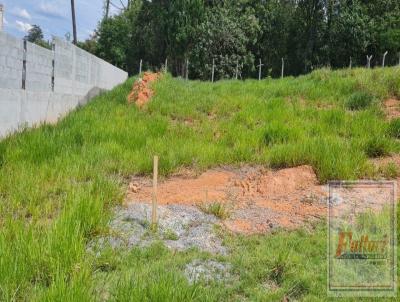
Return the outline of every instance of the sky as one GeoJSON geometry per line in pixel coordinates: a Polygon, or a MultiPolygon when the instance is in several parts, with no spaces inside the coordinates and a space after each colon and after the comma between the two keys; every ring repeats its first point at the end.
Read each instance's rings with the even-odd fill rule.
{"type": "MultiPolygon", "coordinates": [[[[4,17],[3,22],[4,26],[4,30],[14,36],[20,37],[24,37],[33,24],[41,26],[46,40],[51,39],[52,36],[65,37],[66,33],[72,34],[71,4],[71,0],[0,0],[0,4],[4,4],[4,17]]],[[[75,0],[75,5],[78,40],[84,40],[90,36],[103,16],[103,7],[104,0],[75,0]]],[[[118,10],[111,7],[111,14],[115,14],[118,10]]],[[[116,0],[115,3],[120,5],[119,0],[116,0]]]]}

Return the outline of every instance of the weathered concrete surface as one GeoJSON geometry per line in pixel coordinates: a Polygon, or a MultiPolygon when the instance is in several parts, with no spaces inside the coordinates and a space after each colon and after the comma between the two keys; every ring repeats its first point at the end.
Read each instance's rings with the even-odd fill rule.
{"type": "Polygon", "coordinates": [[[91,98],[103,91],[109,90],[125,81],[128,76],[126,72],[69,43],[57,38],[54,41],[54,51],[27,42],[25,52],[23,41],[0,31],[0,138],[5,136],[21,127],[37,125],[43,122],[55,122],[79,104],[84,104],[91,98]],[[25,88],[23,90],[23,63],[26,59],[25,88]],[[54,73],[54,82],[51,80],[54,73]]]}

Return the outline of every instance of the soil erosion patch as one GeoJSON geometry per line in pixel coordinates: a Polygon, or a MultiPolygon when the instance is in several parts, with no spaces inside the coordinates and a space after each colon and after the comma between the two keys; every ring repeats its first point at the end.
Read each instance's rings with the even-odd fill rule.
{"type": "Polygon", "coordinates": [[[160,78],[161,74],[159,73],[155,73],[145,72],[142,78],[140,78],[134,82],[131,93],[129,95],[127,99],[128,99],[128,103],[134,103],[140,108],[148,102],[153,95],[154,93],[152,89],[151,88],[151,83],[155,81],[160,78]]]}

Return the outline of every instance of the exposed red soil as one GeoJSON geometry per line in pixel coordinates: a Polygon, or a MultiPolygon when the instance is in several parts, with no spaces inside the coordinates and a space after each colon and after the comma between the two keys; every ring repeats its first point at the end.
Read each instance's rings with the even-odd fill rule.
{"type": "MultiPolygon", "coordinates": [[[[171,177],[160,181],[158,187],[158,203],[162,205],[169,204],[177,204],[203,207],[211,203],[217,202],[225,205],[230,212],[230,216],[221,223],[232,232],[245,234],[266,233],[277,227],[288,229],[295,229],[327,217],[327,187],[319,184],[312,167],[304,166],[273,171],[260,166],[244,166],[240,168],[224,167],[209,170],[197,176],[190,170],[183,170],[171,177]]],[[[342,211],[351,211],[355,201],[361,205],[361,209],[381,206],[386,201],[385,197],[366,189],[347,189],[341,193],[348,202],[341,203],[336,207],[342,211]]],[[[136,177],[131,180],[126,197],[126,203],[150,203],[152,196],[152,179],[147,177],[136,177]]]]}
{"type": "MultiPolygon", "coordinates": [[[[319,185],[315,174],[312,168],[308,166],[303,166],[275,171],[266,170],[262,167],[254,167],[247,166],[237,169],[227,167],[209,170],[197,177],[189,176],[174,176],[159,183],[158,190],[158,204],[175,204],[196,205],[217,202],[225,204],[232,211],[232,215],[224,221],[224,225],[231,231],[239,233],[261,233],[266,232],[277,226],[288,228],[295,228],[310,220],[314,220],[325,216],[325,203],[326,195],[323,187],[319,185]]],[[[147,178],[134,178],[131,183],[126,198],[127,202],[150,202],[152,194],[151,179],[147,178]]]]}
{"type": "Polygon", "coordinates": [[[140,108],[150,100],[154,93],[152,89],[151,88],[151,83],[155,81],[160,78],[161,74],[159,73],[155,73],[145,72],[142,78],[139,78],[133,85],[132,90],[128,97],[127,96],[128,103],[133,103],[133,102],[140,108]]]}
{"type": "Polygon", "coordinates": [[[394,98],[390,98],[384,101],[384,110],[386,114],[386,116],[389,120],[400,117],[400,100],[398,100],[394,98]]]}

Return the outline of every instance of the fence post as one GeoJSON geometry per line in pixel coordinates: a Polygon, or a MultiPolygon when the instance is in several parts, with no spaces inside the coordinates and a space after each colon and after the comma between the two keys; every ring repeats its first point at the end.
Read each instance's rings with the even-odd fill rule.
{"type": "Polygon", "coordinates": [[[51,83],[52,91],[54,91],[55,87],[55,43],[53,39],[52,44],[52,50],[53,54],[52,65],[52,70],[51,83]]]}
{"type": "Polygon", "coordinates": [[[284,59],[282,56],[282,61],[281,74],[281,78],[285,77],[284,76],[284,59]]]}
{"type": "Polygon", "coordinates": [[[212,70],[212,82],[214,82],[214,78],[215,66],[215,60],[213,57],[212,70]]]}
{"type": "Polygon", "coordinates": [[[386,51],[383,55],[382,63],[382,67],[385,67],[385,58],[388,53],[388,51],[386,51]]]}
{"type": "Polygon", "coordinates": [[[168,71],[168,60],[166,57],[165,62],[165,67],[164,65],[165,69],[166,70],[164,70],[166,74],[168,71]]]}
{"type": "Polygon", "coordinates": [[[25,90],[26,88],[26,72],[27,48],[27,41],[25,38],[23,41],[23,60],[22,77],[22,84],[21,82],[22,87],[21,88],[25,90]]]}
{"type": "Polygon", "coordinates": [[[350,57],[349,65],[349,69],[352,69],[352,57],[350,57]]]}
{"type": "Polygon", "coordinates": [[[237,59],[236,65],[235,76],[235,80],[239,79],[238,78],[238,64],[239,64],[237,59]]]}
{"type": "Polygon", "coordinates": [[[367,54],[367,68],[370,68],[370,62],[373,56],[374,55],[370,55],[368,56],[367,54]]]}
{"type": "Polygon", "coordinates": [[[186,59],[186,73],[185,77],[186,81],[188,80],[189,68],[189,61],[190,60],[186,59]]]}
{"type": "Polygon", "coordinates": [[[258,64],[259,70],[259,76],[258,80],[260,81],[261,80],[262,68],[263,65],[261,59],[259,59],[259,66],[258,64]]]}
{"type": "Polygon", "coordinates": [[[142,72],[142,59],[140,59],[139,72],[139,76],[142,72]]]}

